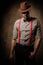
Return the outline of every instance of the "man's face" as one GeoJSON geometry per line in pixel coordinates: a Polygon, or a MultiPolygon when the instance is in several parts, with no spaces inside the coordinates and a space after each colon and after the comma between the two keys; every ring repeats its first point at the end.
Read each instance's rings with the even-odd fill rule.
{"type": "Polygon", "coordinates": [[[26,20],[29,16],[29,11],[25,12],[22,12],[22,15],[26,20]]]}

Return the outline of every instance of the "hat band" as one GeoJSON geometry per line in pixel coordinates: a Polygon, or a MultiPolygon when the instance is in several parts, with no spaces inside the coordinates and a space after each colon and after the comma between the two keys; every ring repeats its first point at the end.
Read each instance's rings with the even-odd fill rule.
{"type": "Polygon", "coordinates": [[[21,10],[25,10],[29,8],[29,6],[25,7],[23,8],[22,6],[21,10]]]}

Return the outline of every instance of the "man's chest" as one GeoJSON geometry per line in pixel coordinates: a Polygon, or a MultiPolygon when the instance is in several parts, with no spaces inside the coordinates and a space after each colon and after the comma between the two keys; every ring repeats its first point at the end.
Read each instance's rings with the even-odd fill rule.
{"type": "MultiPolygon", "coordinates": [[[[31,23],[29,22],[24,22],[26,23],[21,23],[20,26],[20,32],[30,32],[31,28],[31,23]]],[[[36,23],[32,22],[32,31],[34,31],[36,29],[37,25],[36,23]]]]}
{"type": "Polygon", "coordinates": [[[20,30],[20,34],[21,38],[26,38],[30,37],[31,31],[33,36],[34,34],[34,32],[36,28],[37,24],[34,22],[32,22],[32,24],[29,22],[22,22],[21,21],[20,26],[17,27],[17,29],[20,30]],[[19,28],[20,29],[18,29],[18,28],[19,28]]]}

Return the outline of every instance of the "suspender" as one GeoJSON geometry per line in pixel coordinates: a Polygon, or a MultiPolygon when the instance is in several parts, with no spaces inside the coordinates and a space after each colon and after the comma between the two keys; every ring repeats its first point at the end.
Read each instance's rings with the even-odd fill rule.
{"type": "MultiPolygon", "coordinates": [[[[20,30],[21,18],[18,23],[18,41],[20,44],[20,30]]],[[[32,35],[32,20],[30,23],[30,38],[29,43],[31,43],[32,35]]]]}
{"type": "Polygon", "coordinates": [[[32,20],[30,23],[30,39],[28,43],[31,44],[32,42],[31,43],[32,39],[32,20]]]}
{"type": "Polygon", "coordinates": [[[20,44],[20,30],[21,18],[18,23],[18,41],[20,44]]]}

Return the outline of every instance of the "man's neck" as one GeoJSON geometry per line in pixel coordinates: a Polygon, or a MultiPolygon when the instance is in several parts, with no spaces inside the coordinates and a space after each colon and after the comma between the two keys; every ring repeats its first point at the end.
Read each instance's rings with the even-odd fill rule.
{"type": "Polygon", "coordinates": [[[24,18],[24,21],[31,21],[31,17],[27,17],[29,18],[24,18]]]}

